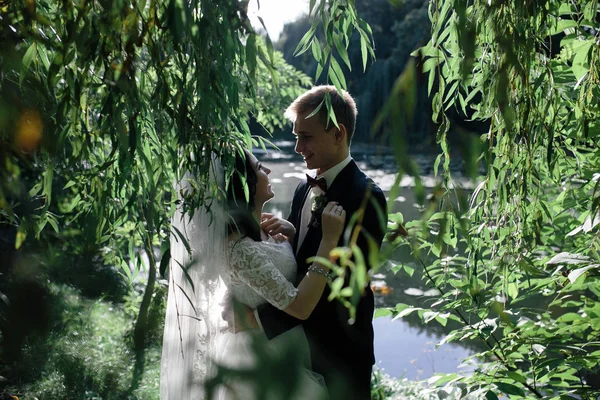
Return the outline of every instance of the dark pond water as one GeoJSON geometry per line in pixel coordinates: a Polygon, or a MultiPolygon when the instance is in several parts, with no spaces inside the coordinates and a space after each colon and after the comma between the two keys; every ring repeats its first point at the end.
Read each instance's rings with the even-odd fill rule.
{"type": "MultiPolygon", "coordinates": [[[[391,376],[412,379],[425,379],[438,372],[453,372],[471,369],[469,365],[462,365],[462,360],[472,354],[472,350],[455,343],[446,344],[436,349],[436,345],[451,328],[445,328],[436,323],[424,325],[415,318],[393,320],[387,316],[374,319],[375,337],[375,351],[378,366],[391,376]]],[[[307,171],[301,157],[293,152],[294,142],[276,142],[282,151],[255,151],[255,155],[272,171],[270,178],[276,197],[265,206],[267,211],[277,213],[281,216],[287,217],[295,188],[307,171]]],[[[420,269],[404,251],[396,251],[392,257],[393,261],[410,265],[416,270],[412,277],[402,272],[397,275],[390,271],[384,270],[374,276],[373,284],[387,286],[393,290],[388,295],[376,294],[376,307],[394,306],[398,303],[407,303],[425,307],[431,304],[429,295],[431,289],[421,277],[420,269]],[[416,296],[409,293],[423,293],[416,296]]],[[[394,158],[387,150],[353,144],[352,155],[359,165],[384,191],[389,197],[389,191],[396,178],[394,158]]],[[[397,198],[387,200],[392,212],[402,212],[406,221],[418,219],[420,215],[414,197],[411,179],[407,177],[401,181],[401,190],[397,198]]],[[[432,174],[435,155],[419,154],[411,154],[422,172],[425,186],[432,187],[435,181],[432,174]]],[[[460,166],[451,166],[458,170],[460,166]]]]}

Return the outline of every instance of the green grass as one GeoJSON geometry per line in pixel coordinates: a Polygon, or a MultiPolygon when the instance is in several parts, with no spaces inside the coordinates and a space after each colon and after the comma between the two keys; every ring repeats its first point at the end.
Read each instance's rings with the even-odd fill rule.
{"type": "MultiPolygon", "coordinates": [[[[56,317],[55,326],[48,334],[28,339],[18,362],[14,365],[0,364],[4,375],[9,379],[7,391],[24,399],[158,399],[159,386],[162,327],[162,315],[155,318],[154,330],[148,335],[148,345],[145,355],[145,366],[139,386],[132,388],[132,381],[135,358],[131,343],[131,335],[140,294],[132,290],[125,303],[117,304],[99,299],[90,299],[81,295],[76,289],[62,285],[51,285],[56,317]]],[[[160,290],[154,304],[165,303],[160,290]]],[[[155,313],[165,313],[160,305],[154,308],[155,313]]]]}
{"type": "MultiPolygon", "coordinates": [[[[158,287],[152,304],[150,318],[151,328],[148,332],[144,371],[138,384],[133,384],[134,367],[136,360],[131,337],[141,298],[142,287],[137,284],[118,303],[104,298],[90,298],[71,286],[62,284],[49,284],[53,324],[49,332],[28,337],[18,362],[10,365],[0,359],[0,375],[8,378],[8,384],[4,389],[23,400],[66,399],[83,400],[136,399],[150,400],[159,398],[160,362],[165,306],[165,288],[158,287]]],[[[443,398],[448,399],[459,399],[460,390],[453,388],[436,389],[426,383],[393,378],[375,367],[372,379],[372,400],[399,399],[427,400],[443,398]]]]}

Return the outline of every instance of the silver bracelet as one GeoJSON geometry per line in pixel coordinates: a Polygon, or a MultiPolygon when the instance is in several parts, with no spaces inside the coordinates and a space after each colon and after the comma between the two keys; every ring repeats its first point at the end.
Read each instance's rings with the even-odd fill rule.
{"type": "Polygon", "coordinates": [[[320,274],[324,276],[328,279],[332,278],[331,277],[331,273],[323,268],[319,266],[315,266],[314,264],[308,267],[308,272],[314,272],[318,274],[320,274]]]}

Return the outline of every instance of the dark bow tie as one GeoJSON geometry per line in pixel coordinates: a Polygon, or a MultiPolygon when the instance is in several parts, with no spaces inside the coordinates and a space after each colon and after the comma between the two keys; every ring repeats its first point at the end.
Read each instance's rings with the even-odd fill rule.
{"type": "Polygon", "coordinates": [[[327,183],[325,179],[323,178],[315,179],[312,177],[308,175],[306,175],[307,179],[307,183],[312,187],[314,188],[316,186],[318,187],[325,192],[327,191],[327,183]]]}

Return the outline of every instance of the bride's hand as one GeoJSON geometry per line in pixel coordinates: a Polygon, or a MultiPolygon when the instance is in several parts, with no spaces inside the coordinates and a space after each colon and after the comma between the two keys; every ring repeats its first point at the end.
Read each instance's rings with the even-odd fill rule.
{"type": "Polygon", "coordinates": [[[331,240],[336,246],[343,231],[346,217],[346,212],[341,205],[336,202],[329,202],[325,207],[322,214],[322,236],[324,240],[331,240]]]}
{"type": "Polygon", "coordinates": [[[285,236],[288,240],[294,237],[296,230],[292,224],[288,221],[284,219],[278,217],[270,213],[262,213],[260,227],[271,236],[275,236],[281,234],[285,236]]]}

